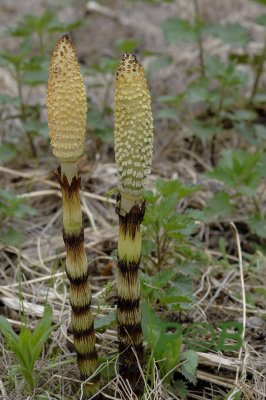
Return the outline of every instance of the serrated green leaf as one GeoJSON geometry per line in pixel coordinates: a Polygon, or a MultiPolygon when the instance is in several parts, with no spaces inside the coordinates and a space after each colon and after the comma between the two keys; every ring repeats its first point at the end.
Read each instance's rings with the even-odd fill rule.
{"type": "Polygon", "coordinates": [[[181,199],[193,194],[194,193],[199,190],[199,186],[194,185],[186,186],[180,181],[178,180],[166,180],[158,179],[156,182],[156,187],[160,194],[166,198],[168,199],[169,197],[173,195],[180,200],[181,199]]]}
{"type": "Polygon", "coordinates": [[[162,55],[158,56],[149,63],[148,68],[147,67],[148,72],[153,73],[158,71],[161,69],[166,67],[170,65],[172,61],[172,57],[167,55],[162,55]]]}
{"type": "Polygon", "coordinates": [[[266,94],[262,93],[260,93],[256,94],[253,98],[253,102],[254,104],[258,103],[256,104],[266,103],[266,94]]]}
{"type": "Polygon", "coordinates": [[[261,216],[258,214],[254,214],[247,219],[247,223],[250,228],[252,231],[254,233],[260,237],[265,239],[266,237],[266,218],[261,216]]]}
{"type": "Polygon", "coordinates": [[[260,176],[258,175],[257,170],[261,157],[261,153],[255,153],[251,154],[246,151],[238,149],[239,150],[227,150],[223,151],[217,167],[213,170],[207,173],[208,176],[222,181],[236,191],[243,194],[250,196],[254,196],[260,180],[260,176]]]}
{"type": "Polygon", "coordinates": [[[185,101],[186,101],[193,104],[193,103],[202,102],[208,102],[210,98],[209,82],[209,78],[202,78],[192,83],[187,89],[185,95],[185,101]]]}
{"type": "Polygon", "coordinates": [[[195,218],[207,223],[215,221],[221,218],[226,218],[233,214],[235,208],[231,202],[229,194],[223,191],[220,191],[215,194],[208,202],[206,206],[202,211],[196,210],[190,210],[190,215],[195,218]]]}
{"type": "Polygon", "coordinates": [[[180,119],[179,118],[177,111],[173,109],[169,108],[165,109],[158,110],[155,117],[157,119],[164,119],[175,120],[176,122],[180,119]]]}
{"type": "Polygon", "coordinates": [[[18,247],[22,244],[23,240],[22,234],[15,229],[13,228],[8,228],[7,230],[3,231],[1,231],[0,240],[3,244],[16,246],[18,247]]]}
{"type": "Polygon", "coordinates": [[[196,375],[195,377],[196,370],[198,363],[198,357],[197,353],[193,350],[188,350],[183,353],[182,354],[182,358],[186,360],[181,366],[181,370],[182,374],[186,377],[187,380],[195,384],[196,380],[196,375]]]}
{"type": "Polygon", "coordinates": [[[232,113],[227,113],[226,116],[227,117],[233,121],[254,121],[257,117],[257,113],[253,110],[243,109],[240,109],[236,110],[232,113]]]}
{"type": "Polygon", "coordinates": [[[255,2],[266,6],[266,0],[251,0],[255,2]]]}
{"type": "Polygon", "coordinates": [[[115,45],[118,50],[123,53],[127,53],[136,51],[140,43],[140,40],[136,39],[121,39],[116,41],[115,45]]]}
{"type": "MultiPolygon", "coordinates": [[[[178,365],[182,342],[182,328],[180,324],[162,321],[146,303],[143,303],[141,307],[142,311],[142,327],[145,340],[149,342],[156,360],[160,360],[159,364],[162,375],[166,375],[171,370],[178,365]]],[[[167,379],[171,379],[170,375],[167,379]]]]}
{"type": "Polygon", "coordinates": [[[255,20],[257,24],[264,26],[266,26],[266,14],[263,14],[256,18],[256,20],[255,20]]]}
{"type": "Polygon", "coordinates": [[[115,312],[111,311],[110,313],[102,317],[94,319],[94,326],[95,330],[99,331],[104,330],[109,327],[113,325],[116,321],[116,316],[115,312]]]}
{"type": "Polygon", "coordinates": [[[166,42],[170,45],[176,43],[180,41],[190,42],[194,43],[197,39],[197,31],[195,27],[187,20],[176,18],[170,18],[163,22],[161,26],[163,31],[166,42]]]}
{"type": "Polygon", "coordinates": [[[225,43],[230,45],[234,47],[243,46],[248,42],[248,37],[247,30],[242,26],[238,24],[234,24],[231,23],[224,25],[212,25],[212,27],[208,29],[208,33],[210,33],[222,40],[225,43]]]}
{"type": "Polygon", "coordinates": [[[205,145],[210,141],[213,136],[218,134],[221,130],[215,123],[210,121],[205,121],[195,120],[190,123],[190,128],[195,136],[201,139],[201,140],[205,145]]]}
{"type": "Polygon", "coordinates": [[[0,162],[6,162],[12,160],[16,155],[17,154],[16,147],[14,144],[6,142],[3,142],[0,146],[0,162]]]}

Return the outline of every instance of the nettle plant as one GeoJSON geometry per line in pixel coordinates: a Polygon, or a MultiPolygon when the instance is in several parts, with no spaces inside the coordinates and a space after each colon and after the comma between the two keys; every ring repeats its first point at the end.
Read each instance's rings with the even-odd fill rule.
{"type": "Polygon", "coordinates": [[[0,189],[0,242],[9,245],[20,246],[23,241],[23,237],[20,231],[19,226],[19,222],[29,216],[37,215],[37,211],[32,207],[22,198],[18,198],[15,194],[8,190],[0,189]],[[14,228],[14,223],[18,225],[18,227],[14,228]]]}
{"type": "MultiPolygon", "coordinates": [[[[265,94],[260,91],[260,83],[263,71],[263,63],[265,59],[266,44],[256,56],[250,56],[246,51],[246,46],[250,40],[250,36],[246,28],[239,24],[232,24],[220,25],[204,21],[201,17],[199,0],[194,0],[195,12],[194,22],[178,18],[170,18],[162,23],[162,28],[167,45],[172,45],[183,41],[198,48],[198,66],[189,72],[194,78],[184,92],[160,97],[159,102],[163,107],[158,112],[157,118],[172,120],[180,119],[180,124],[188,126],[194,140],[192,148],[195,144],[195,138],[202,145],[196,148],[203,151],[206,147],[210,149],[210,160],[214,166],[217,161],[217,148],[216,139],[227,137],[228,133],[234,132],[249,143],[250,141],[262,143],[265,147],[265,126],[260,121],[266,99],[265,94]],[[231,47],[227,61],[222,61],[219,57],[209,56],[204,47],[204,39],[211,36],[215,37],[231,47]],[[253,78],[242,72],[240,67],[244,64],[248,65],[253,72],[253,78]],[[188,108],[199,111],[182,112],[188,108]]],[[[172,63],[172,57],[160,55],[153,61],[152,70],[155,63],[160,69],[172,63]]],[[[258,17],[255,21],[258,25],[265,26],[265,14],[258,17]]]]}
{"type": "Polygon", "coordinates": [[[9,95],[0,95],[0,110],[1,120],[4,125],[3,128],[2,143],[0,147],[0,161],[8,161],[13,159],[16,155],[18,147],[15,144],[18,139],[18,133],[14,134],[13,142],[10,138],[10,133],[13,123],[17,128],[16,120],[22,121],[19,125],[21,137],[26,136],[28,141],[29,151],[32,156],[37,157],[37,147],[34,140],[35,136],[43,136],[45,140],[48,137],[47,124],[41,120],[41,113],[44,105],[32,99],[31,94],[34,88],[40,85],[46,85],[48,77],[49,56],[54,35],[59,32],[64,32],[75,28],[80,25],[80,21],[75,21],[67,24],[60,21],[55,14],[48,11],[39,16],[31,15],[26,15],[19,21],[15,27],[9,29],[5,32],[6,36],[15,38],[18,42],[18,49],[14,55],[9,52],[0,52],[0,65],[7,68],[17,86],[17,95],[13,96],[9,95]],[[6,125],[9,125],[9,129],[5,130],[6,125]]]}

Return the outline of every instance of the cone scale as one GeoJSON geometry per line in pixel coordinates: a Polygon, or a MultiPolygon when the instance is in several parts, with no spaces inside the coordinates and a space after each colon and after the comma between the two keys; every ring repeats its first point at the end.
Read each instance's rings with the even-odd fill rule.
{"type": "MultiPolygon", "coordinates": [[[[48,87],[47,105],[48,109],[48,122],[54,155],[59,159],[60,167],[54,172],[61,187],[62,193],[63,223],[63,237],[66,249],[66,261],[65,270],[70,283],[69,297],[72,310],[71,320],[74,337],[74,344],[77,355],[77,359],[82,381],[90,378],[94,373],[97,367],[97,354],[95,346],[95,335],[91,305],[91,291],[88,279],[89,273],[86,253],[84,247],[84,232],[82,218],[80,195],[80,181],[77,164],[79,156],[83,153],[86,127],[86,118],[87,108],[85,88],[74,48],[68,35],[63,35],[57,44],[51,60],[48,87]]],[[[83,386],[85,396],[89,398],[99,390],[99,376],[97,375],[83,386]]]]}
{"type": "Polygon", "coordinates": [[[118,294],[117,315],[119,347],[119,374],[130,383],[132,389],[139,398],[143,392],[143,381],[139,367],[144,368],[144,362],[143,337],[141,325],[140,294],[139,268],[141,252],[141,225],[145,212],[145,200],[143,194],[143,189],[150,171],[152,152],[153,129],[150,97],[143,68],[137,59],[135,54],[125,54],[122,59],[116,76],[115,95],[115,155],[118,173],[119,187],[116,209],[119,219],[118,254],[117,289],[118,294]]]}

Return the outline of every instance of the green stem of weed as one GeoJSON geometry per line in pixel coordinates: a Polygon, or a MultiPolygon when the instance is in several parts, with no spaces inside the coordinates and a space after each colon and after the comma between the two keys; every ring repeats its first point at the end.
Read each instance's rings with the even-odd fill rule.
{"type": "MultiPolygon", "coordinates": [[[[201,76],[204,77],[205,77],[205,73],[204,54],[204,49],[203,45],[202,32],[200,26],[199,26],[198,31],[198,35],[197,41],[199,52],[199,59],[201,72],[201,76]]],[[[200,25],[200,19],[201,21],[200,14],[200,10],[198,0],[193,0],[195,12],[195,24],[198,25],[200,25]]]]}
{"type": "MultiPolygon", "coordinates": [[[[16,79],[17,83],[18,95],[20,103],[20,114],[23,125],[26,123],[27,116],[25,110],[25,105],[23,96],[22,85],[21,72],[19,66],[16,69],[16,79]]],[[[26,134],[27,136],[31,151],[32,156],[35,158],[37,157],[37,152],[31,134],[28,130],[25,129],[26,134]]]]}
{"type": "Polygon", "coordinates": [[[258,62],[255,74],[255,78],[251,93],[249,100],[249,104],[251,105],[252,104],[258,88],[260,79],[262,75],[263,71],[264,62],[266,57],[266,35],[264,41],[264,46],[262,52],[260,56],[259,62],[258,62]]]}

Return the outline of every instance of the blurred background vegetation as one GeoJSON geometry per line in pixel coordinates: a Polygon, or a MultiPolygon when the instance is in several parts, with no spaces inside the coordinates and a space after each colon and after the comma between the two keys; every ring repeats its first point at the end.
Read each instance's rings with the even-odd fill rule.
{"type": "MultiPolygon", "coordinates": [[[[226,280],[239,263],[235,237],[230,228],[230,222],[234,222],[240,236],[244,261],[245,277],[248,287],[247,299],[249,312],[257,310],[264,324],[265,315],[259,311],[265,309],[266,201],[266,80],[265,69],[266,47],[266,0],[141,0],[101,0],[97,1],[73,0],[2,0],[0,15],[0,246],[3,269],[0,279],[7,285],[18,279],[16,267],[20,268],[19,279],[30,279],[62,266],[40,263],[40,247],[45,257],[62,252],[60,201],[52,170],[57,166],[49,145],[46,106],[46,89],[51,53],[60,35],[68,31],[75,45],[88,94],[88,121],[85,153],[80,163],[84,191],[88,194],[83,199],[85,224],[89,238],[101,236],[93,252],[108,255],[110,264],[98,263],[102,276],[112,273],[115,256],[112,252],[116,246],[116,218],[109,205],[102,208],[92,196],[86,204],[90,192],[105,197],[116,185],[113,145],[113,93],[116,68],[123,52],[136,52],[145,68],[151,92],[154,121],[154,158],[151,180],[148,188],[144,235],[142,288],[144,297],[153,308],[161,301],[168,313],[189,312],[192,303],[205,291],[203,280],[199,289],[195,289],[207,270],[213,279],[226,280]],[[178,271],[164,275],[161,270],[177,267],[178,271]],[[159,292],[149,290],[149,284],[156,288],[159,292]],[[57,239],[51,244],[53,234],[57,239]],[[30,271],[33,265],[37,272],[30,271]]],[[[239,284],[229,280],[233,286],[230,294],[222,288],[211,304],[218,307],[207,318],[225,318],[227,311],[218,316],[220,304],[226,307],[241,303],[239,284]]],[[[191,371],[181,371],[188,382],[195,383],[194,375],[197,361],[189,354],[193,361],[191,371]]],[[[8,316],[7,301],[0,297],[0,305],[8,316]]],[[[216,293],[215,280],[204,301],[216,293]]],[[[171,361],[162,371],[167,374],[174,365],[171,361]]],[[[158,351],[158,358],[162,357],[165,342],[158,351]]],[[[186,396],[186,388],[179,383],[181,392],[186,396]]],[[[180,344],[174,363],[180,356],[180,344]]],[[[113,316],[106,325],[113,323],[113,316]]]]}

